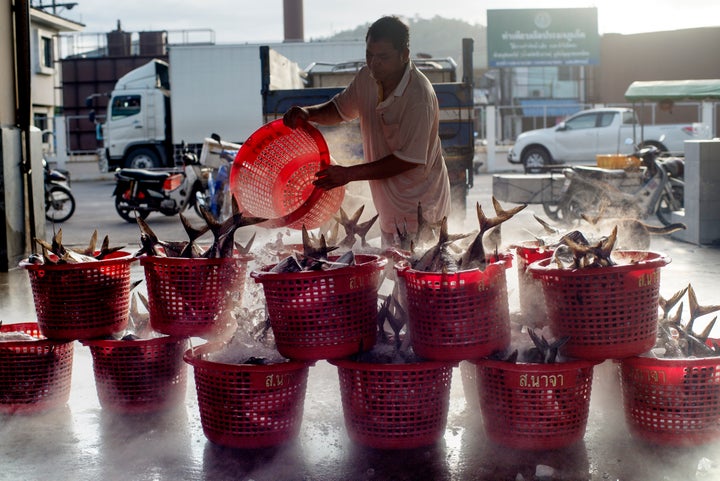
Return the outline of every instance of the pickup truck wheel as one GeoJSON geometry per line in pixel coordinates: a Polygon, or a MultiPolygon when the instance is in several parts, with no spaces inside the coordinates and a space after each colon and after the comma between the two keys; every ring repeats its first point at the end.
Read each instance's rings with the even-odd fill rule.
{"type": "Polygon", "coordinates": [[[128,156],[125,163],[125,167],[130,168],[137,168],[148,169],[160,167],[160,162],[157,153],[149,149],[141,148],[131,152],[128,156]]]}
{"type": "Polygon", "coordinates": [[[547,165],[549,165],[551,160],[548,152],[544,149],[540,147],[529,147],[523,154],[522,162],[523,162],[525,173],[542,173],[547,165]]]}

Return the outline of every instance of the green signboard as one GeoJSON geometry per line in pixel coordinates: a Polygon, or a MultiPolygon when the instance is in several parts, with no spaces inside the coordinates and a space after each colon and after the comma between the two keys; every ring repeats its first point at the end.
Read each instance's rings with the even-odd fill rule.
{"type": "Polygon", "coordinates": [[[487,11],[487,31],[488,63],[490,67],[541,66],[552,65],[589,65],[599,63],[599,38],[597,24],[597,8],[565,8],[563,9],[503,9],[487,11]]]}

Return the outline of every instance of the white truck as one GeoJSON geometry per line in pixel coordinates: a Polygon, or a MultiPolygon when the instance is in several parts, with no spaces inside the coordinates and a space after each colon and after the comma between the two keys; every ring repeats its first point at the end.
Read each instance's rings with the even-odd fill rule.
{"type": "MultiPolygon", "coordinates": [[[[240,144],[265,122],[262,110],[260,44],[233,44],[229,45],[180,45],[169,48],[169,62],[155,59],[129,72],[118,80],[110,96],[105,121],[102,125],[103,147],[98,153],[100,171],[105,172],[120,167],[149,168],[174,166],[183,142],[199,153],[205,139],[212,133],[218,133],[223,140],[240,144]]],[[[365,45],[363,41],[307,42],[268,44],[290,60],[285,70],[287,75],[275,79],[278,88],[302,88],[302,67],[318,61],[339,62],[363,57],[365,45]]]]}
{"type": "Polygon", "coordinates": [[[663,151],[681,155],[684,151],[684,141],[691,140],[710,139],[709,131],[698,124],[679,124],[641,125],[634,110],[627,108],[598,108],[584,110],[573,115],[553,127],[527,131],[520,134],[508,153],[508,162],[515,164],[523,164],[526,173],[537,173],[545,171],[554,164],[577,163],[595,163],[597,154],[631,154],[635,146],[643,146],[654,145],[663,151]]]}

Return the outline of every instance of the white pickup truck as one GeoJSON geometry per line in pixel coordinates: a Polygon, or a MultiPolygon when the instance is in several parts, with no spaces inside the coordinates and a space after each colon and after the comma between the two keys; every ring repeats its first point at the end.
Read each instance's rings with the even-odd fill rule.
{"type": "Polygon", "coordinates": [[[508,154],[508,162],[516,164],[523,164],[527,174],[541,172],[553,164],[576,163],[596,163],[596,154],[632,153],[634,145],[646,146],[653,145],[664,151],[680,155],[684,154],[684,140],[710,139],[709,131],[690,123],[686,124],[640,125],[634,110],[627,108],[599,108],[586,110],[576,113],[554,127],[528,131],[520,134],[508,154]],[[629,141],[626,139],[642,139],[629,141]]]}

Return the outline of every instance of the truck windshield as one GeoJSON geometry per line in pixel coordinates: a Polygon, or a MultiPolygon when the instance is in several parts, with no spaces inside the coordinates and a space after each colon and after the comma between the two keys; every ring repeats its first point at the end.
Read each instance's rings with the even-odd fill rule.
{"type": "Polygon", "coordinates": [[[141,108],[141,95],[124,95],[122,96],[117,96],[113,98],[111,108],[111,119],[118,119],[134,115],[140,112],[141,108]]]}

